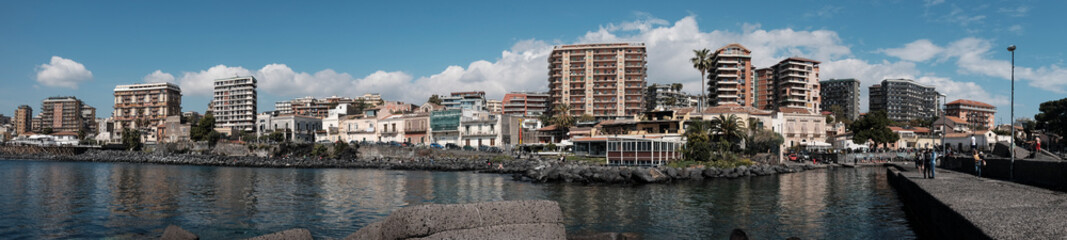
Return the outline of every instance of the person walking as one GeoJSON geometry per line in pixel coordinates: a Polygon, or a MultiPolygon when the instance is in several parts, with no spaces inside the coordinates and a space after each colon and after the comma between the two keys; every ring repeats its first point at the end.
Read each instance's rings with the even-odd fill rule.
{"type": "Polygon", "coordinates": [[[977,150],[977,145],[976,138],[974,134],[971,134],[970,139],[970,146],[972,151],[977,150]]]}
{"type": "Polygon", "coordinates": [[[974,151],[973,157],[974,159],[975,170],[976,176],[981,177],[982,173],[982,169],[985,165],[985,161],[981,158],[980,153],[979,151],[974,151]]]}
{"type": "Polygon", "coordinates": [[[936,150],[931,150],[930,152],[929,165],[927,166],[930,172],[930,179],[935,179],[936,175],[936,171],[937,157],[938,155],[936,150]]]}
{"type": "Polygon", "coordinates": [[[922,172],[923,176],[924,179],[929,177],[929,173],[926,165],[928,165],[928,159],[929,150],[925,150],[917,154],[917,155],[920,172],[922,172]]]}

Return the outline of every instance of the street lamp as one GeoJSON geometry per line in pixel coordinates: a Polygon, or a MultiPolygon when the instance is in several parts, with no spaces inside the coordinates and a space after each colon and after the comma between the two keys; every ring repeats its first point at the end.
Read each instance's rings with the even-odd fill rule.
{"type": "Polygon", "coordinates": [[[1014,53],[1016,46],[1011,44],[1007,49],[1011,54],[1011,94],[1010,109],[1011,109],[1009,125],[1011,127],[1010,148],[1011,162],[1009,175],[1012,180],[1014,179],[1013,175],[1014,171],[1013,172],[1015,157],[1015,135],[1016,137],[1014,122],[1014,67],[1014,53]]]}
{"type": "MultiPolygon", "coordinates": [[[[947,131],[945,123],[946,119],[944,119],[945,117],[945,113],[944,109],[942,109],[940,104],[936,107],[939,111],[941,116],[940,117],[943,122],[942,121],[941,136],[941,142],[939,146],[940,147],[942,148],[942,155],[944,155],[947,151],[947,149],[945,145],[945,136],[947,135],[947,131]]],[[[943,99],[942,103],[946,103],[947,101],[947,95],[943,93],[938,93],[938,97],[940,97],[943,99]]],[[[933,149],[936,150],[936,147],[933,149]]]]}

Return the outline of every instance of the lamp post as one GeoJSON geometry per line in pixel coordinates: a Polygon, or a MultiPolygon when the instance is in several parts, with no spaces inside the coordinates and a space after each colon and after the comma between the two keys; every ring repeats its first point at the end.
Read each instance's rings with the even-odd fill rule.
{"type": "Polygon", "coordinates": [[[1011,99],[1010,103],[1011,105],[1010,109],[1011,109],[1009,124],[1011,128],[1010,146],[1011,158],[1011,162],[1009,174],[1009,178],[1013,180],[1014,170],[1015,152],[1015,138],[1016,136],[1014,122],[1014,67],[1014,53],[1016,46],[1011,44],[1007,49],[1011,54],[1011,99]]]}
{"type": "MultiPolygon", "coordinates": [[[[945,118],[945,112],[943,108],[942,110],[940,105],[937,107],[939,111],[941,116],[940,117],[943,122],[942,121],[941,138],[940,146],[942,149],[942,153],[943,157],[944,155],[947,151],[947,149],[945,145],[945,137],[947,134],[947,130],[945,126],[945,121],[947,121],[945,118]]],[[[942,93],[938,93],[938,97],[940,97],[943,99],[943,103],[947,102],[947,95],[942,93]]]]}

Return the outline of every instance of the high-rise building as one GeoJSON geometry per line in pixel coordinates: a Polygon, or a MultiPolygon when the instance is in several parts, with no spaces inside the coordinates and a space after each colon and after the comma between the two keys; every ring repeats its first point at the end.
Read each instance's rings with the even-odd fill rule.
{"type": "Polygon", "coordinates": [[[486,102],[486,110],[492,113],[498,113],[498,114],[502,112],[502,102],[501,100],[491,99],[487,99],[486,102]]]}
{"type": "Polygon", "coordinates": [[[823,111],[830,111],[835,106],[839,106],[842,110],[845,117],[852,120],[858,119],[860,108],[860,98],[861,90],[859,81],[854,79],[832,79],[825,81],[820,81],[822,102],[821,105],[823,111]]]}
{"type": "Polygon", "coordinates": [[[502,102],[503,104],[502,114],[507,115],[534,116],[539,116],[548,110],[549,95],[545,93],[521,92],[512,92],[505,95],[502,102]]]}
{"type": "Polygon", "coordinates": [[[80,100],[71,96],[69,97],[49,97],[43,101],[40,116],[41,122],[39,127],[41,131],[49,128],[53,132],[68,132],[89,131],[93,128],[89,125],[95,125],[95,108],[86,105],[80,100]]]}
{"type": "Polygon", "coordinates": [[[869,87],[869,111],[885,111],[890,120],[900,122],[935,117],[937,113],[937,99],[939,94],[934,87],[921,84],[909,79],[885,79],[880,84],[876,84],[869,87]]]}
{"type": "Polygon", "coordinates": [[[146,84],[117,85],[114,90],[114,110],[112,116],[116,128],[121,129],[143,129],[154,128],[164,123],[167,117],[181,114],[181,90],[179,86],[171,83],[148,83],[146,84]]]}
{"type": "Polygon", "coordinates": [[[257,79],[251,76],[246,77],[238,77],[219,79],[214,80],[214,97],[212,103],[212,113],[216,122],[216,128],[246,131],[254,131],[257,111],[257,79]]]}
{"type": "Polygon", "coordinates": [[[587,114],[597,117],[606,118],[635,115],[644,110],[643,103],[647,77],[647,57],[646,48],[643,43],[609,43],[605,44],[586,44],[555,46],[549,58],[549,86],[552,105],[567,104],[570,108],[570,114],[576,116],[587,114]]]}
{"type": "Polygon", "coordinates": [[[472,91],[470,92],[452,92],[450,96],[442,97],[442,105],[447,109],[481,110],[486,110],[486,100],[484,91],[472,91]]]}
{"type": "Polygon", "coordinates": [[[950,116],[957,117],[965,121],[970,127],[970,129],[992,129],[994,126],[996,107],[986,103],[970,100],[962,99],[946,103],[945,115],[950,116]]]}
{"type": "Polygon", "coordinates": [[[32,108],[27,105],[21,105],[16,109],[14,122],[15,126],[15,133],[16,135],[32,131],[32,108]]]}
{"type": "Polygon", "coordinates": [[[708,98],[711,105],[721,105],[731,103],[735,103],[741,106],[753,106],[755,85],[754,87],[753,67],[751,63],[751,51],[739,44],[735,43],[723,47],[715,51],[712,57],[712,66],[709,70],[708,83],[708,98]]]}
{"type": "Polygon", "coordinates": [[[819,61],[797,57],[790,57],[768,68],[771,70],[762,69],[756,70],[759,74],[758,92],[769,95],[765,98],[761,96],[756,99],[764,99],[757,102],[757,108],[768,110],[776,110],[780,108],[801,108],[813,113],[819,112],[821,102],[819,78],[819,61]]]}
{"type": "Polygon", "coordinates": [[[672,109],[684,107],[691,107],[688,95],[681,91],[683,85],[679,83],[674,83],[672,84],[653,84],[648,87],[645,96],[645,103],[646,111],[650,111],[658,109],[672,109]]]}

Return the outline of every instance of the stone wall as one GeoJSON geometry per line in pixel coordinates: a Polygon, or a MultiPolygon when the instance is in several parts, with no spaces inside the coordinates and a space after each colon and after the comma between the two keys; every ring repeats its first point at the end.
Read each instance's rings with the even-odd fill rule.
{"type": "Polygon", "coordinates": [[[887,170],[888,181],[896,190],[911,224],[918,235],[924,238],[941,239],[992,239],[984,232],[963,216],[919,186],[905,175],[901,174],[901,170],[890,166],[887,170]]]}
{"type": "MultiPolygon", "coordinates": [[[[986,165],[983,169],[983,177],[1005,180],[1010,180],[1021,183],[1036,186],[1058,190],[1067,190],[1067,161],[1063,161],[1054,159],[1024,159],[1016,158],[1014,165],[1014,180],[1011,175],[1012,164],[1010,158],[992,157],[986,157],[986,165]]],[[[941,163],[940,167],[971,174],[975,173],[973,156],[968,157],[956,157],[944,158],[941,163]]]]}
{"type": "Polygon", "coordinates": [[[561,211],[557,202],[542,200],[528,200],[526,201],[511,201],[442,205],[437,204],[421,205],[398,209],[381,222],[371,224],[344,239],[509,239],[567,239],[561,211]]]}

